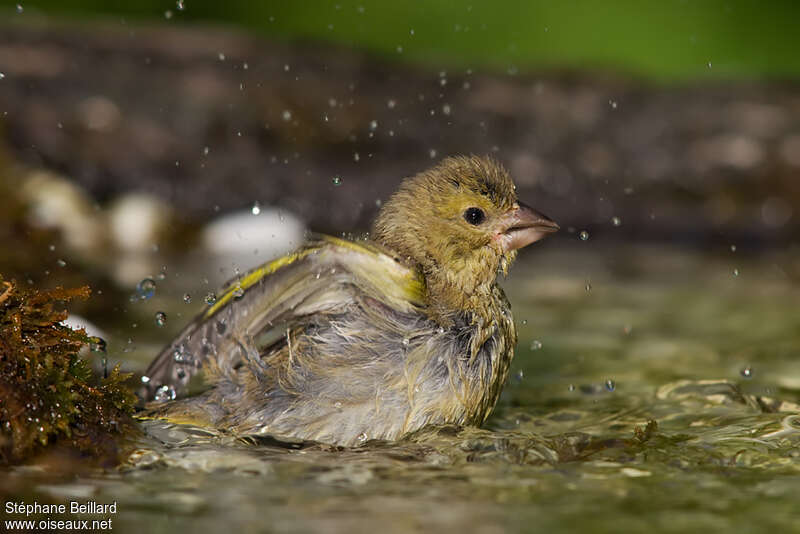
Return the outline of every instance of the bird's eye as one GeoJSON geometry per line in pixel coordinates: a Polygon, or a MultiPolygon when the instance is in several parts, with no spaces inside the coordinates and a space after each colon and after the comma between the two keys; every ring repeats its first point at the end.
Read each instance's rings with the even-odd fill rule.
{"type": "Polygon", "coordinates": [[[479,225],[485,220],[485,216],[484,212],[480,209],[475,207],[470,207],[464,212],[463,217],[469,224],[474,225],[479,225]]]}

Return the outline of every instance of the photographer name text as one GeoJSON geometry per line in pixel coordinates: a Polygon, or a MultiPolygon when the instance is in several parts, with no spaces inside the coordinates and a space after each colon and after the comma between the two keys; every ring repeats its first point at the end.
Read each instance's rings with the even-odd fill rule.
{"type": "Polygon", "coordinates": [[[8,531],[38,529],[61,530],[113,530],[112,518],[108,517],[117,513],[117,502],[109,503],[101,503],[94,501],[70,501],[65,504],[45,504],[37,502],[7,501],[4,507],[5,513],[9,515],[23,516],[27,519],[4,519],[4,525],[8,531]],[[101,519],[81,519],[72,518],[64,519],[51,517],[64,514],[85,515],[101,515],[106,516],[101,519]],[[34,515],[37,519],[30,519],[34,515]]]}

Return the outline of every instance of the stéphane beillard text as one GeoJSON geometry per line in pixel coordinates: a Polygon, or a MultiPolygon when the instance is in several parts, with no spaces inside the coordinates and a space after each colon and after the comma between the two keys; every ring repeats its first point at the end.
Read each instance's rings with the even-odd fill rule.
{"type": "Polygon", "coordinates": [[[107,504],[90,501],[81,502],[77,501],[71,501],[67,504],[43,504],[36,502],[31,503],[8,501],[5,504],[5,512],[8,514],[26,515],[25,516],[44,514],[117,514],[117,501],[107,504]]]}

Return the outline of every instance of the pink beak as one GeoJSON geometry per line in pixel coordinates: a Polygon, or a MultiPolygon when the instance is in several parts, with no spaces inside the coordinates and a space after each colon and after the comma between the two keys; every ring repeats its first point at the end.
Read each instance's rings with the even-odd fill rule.
{"type": "Polygon", "coordinates": [[[520,202],[504,217],[502,232],[498,237],[505,253],[522,248],[543,238],[548,234],[556,232],[560,227],[553,220],[520,202]]]}

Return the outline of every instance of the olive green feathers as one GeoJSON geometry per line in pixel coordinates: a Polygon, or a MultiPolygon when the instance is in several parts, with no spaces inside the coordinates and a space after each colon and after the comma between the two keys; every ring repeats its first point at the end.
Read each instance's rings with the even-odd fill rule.
{"type": "Polygon", "coordinates": [[[210,426],[239,434],[266,434],[279,438],[311,440],[350,446],[372,439],[395,439],[429,424],[481,424],[491,412],[506,379],[517,337],[508,301],[496,282],[497,272],[505,272],[520,248],[557,229],[556,224],[517,201],[514,186],[505,170],[490,158],[448,158],[433,168],[404,181],[378,215],[369,242],[355,242],[320,236],[291,254],[254,269],[233,282],[221,294],[217,303],[198,316],[149,366],[142,395],[164,402],[151,402],[142,416],[210,426]],[[181,398],[198,375],[203,377],[205,390],[193,396],[181,398]]]}

